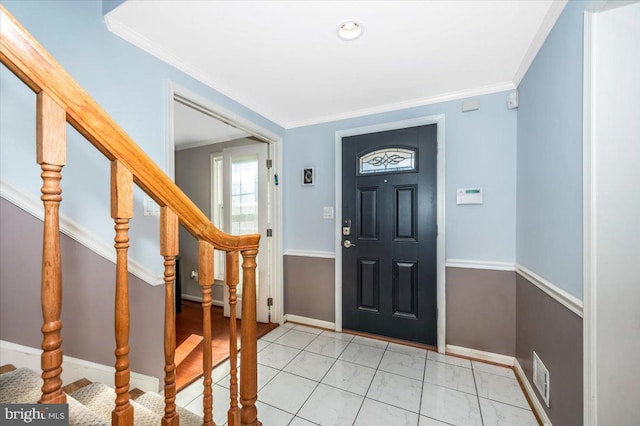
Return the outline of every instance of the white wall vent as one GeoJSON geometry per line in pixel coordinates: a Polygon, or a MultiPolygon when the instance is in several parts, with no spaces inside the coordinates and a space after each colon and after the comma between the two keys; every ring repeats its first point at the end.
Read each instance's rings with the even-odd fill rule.
{"type": "Polygon", "coordinates": [[[549,372],[538,356],[534,350],[533,355],[533,380],[534,384],[538,390],[544,401],[547,407],[549,407],[549,372]]]}

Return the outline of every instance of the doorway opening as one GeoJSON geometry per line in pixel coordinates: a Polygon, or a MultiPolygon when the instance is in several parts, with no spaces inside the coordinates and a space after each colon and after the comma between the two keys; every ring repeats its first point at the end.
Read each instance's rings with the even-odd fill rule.
{"type": "MultiPolygon", "coordinates": [[[[282,141],[279,137],[247,120],[180,88],[171,85],[168,92],[167,167],[175,182],[185,193],[209,218],[216,227],[231,234],[258,233],[262,236],[257,260],[257,308],[258,332],[264,334],[282,322],[281,221],[281,195],[276,184],[282,157],[282,141]]],[[[179,277],[184,310],[176,316],[177,351],[176,356],[178,387],[185,386],[201,375],[202,355],[201,330],[202,326],[201,289],[198,283],[198,241],[181,227],[180,243],[179,277]]],[[[224,274],[224,253],[215,251],[212,317],[212,329],[224,331],[215,339],[214,366],[228,358],[228,349],[220,350],[220,346],[228,347],[229,297],[224,274]]],[[[238,308],[241,304],[241,283],[238,287],[238,308]]],[[[241,309],[236,314],[241,319],[241,309]]]]}

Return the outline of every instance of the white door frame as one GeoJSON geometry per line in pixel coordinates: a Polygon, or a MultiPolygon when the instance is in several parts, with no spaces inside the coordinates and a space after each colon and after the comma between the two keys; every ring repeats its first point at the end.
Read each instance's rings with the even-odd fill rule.
{"type": "Polygon", "coordinates": [[[583,425],[588,426],[597,425],[596,404],[596,366],[595,357],[597,352],[595,334],[596,325],[595,318],[595,288],[592,284],[592,280],[595,275],[593,253],[595,249],[595,231],[592,217],[595,212],[595,207],[592,202],[592,184],[593,178],[591,173],[592,127],[591,115],[594,106],[592,96],[592,52],[594,48],[592,38],[595,11],[584,13],[583,64],[583,425]]]}
{"type": "MultiPolygon", "coordinates": [[[[269,143],[271,148],[272,170],[270,176],[277,175],[279,181],[283,182],[283,141],[282,137],[255,123],[223,107],[172,82],[168,82],[166,86],[165,102],[166,112],[165,134],[166,138],[166,160],[165,169],[170,178],[175,181],[175,152],[174,129],[174,98],[178,96],[188,100],[209,113],[269,143]]],[[[276,186],[270,177],[268,183],[271,194],[270,215],[272,219],[271,228],[274,234],[271,238],[272,255],[269,266],[271,278],[271,287],[270,291],[273,302],[270,321],[281,324],[284,320],[283,258],[282,239],[283,232],[282,193],[280,186],[276,186]]]]}
{"type": "Polygon", "coordinates": [[[335,223],[335,321],[336,331],[342,331],[342,188],[342,139],[345,137],[432,124],[437,124],[437,222],[438,226],[436,258],[437,258],[437,344],[439,353],[444,353],[446,344],[446,334],[445,251],[445,114],[439,114],[411,119],[342,130],[335,132],[335,189],[336,193],[335,204],[336,208],[335,223]]]}
{"type": "Polygon", "coordinates": [[[583,321],[583,425],[588,426],[598,425],[597,350],[597,285],[596,278],[598,245],[596,219],[597,208],[596,177],[596,159],[594,155],[596,147],[596,129],[598,125],[596,113],[598,102],[596,98],[596,65],[597,57],[595,37],[597,30],[598,14],[615,7],[626,6],[625,2],[606,0],[592,0],[585,10],[584,15],[583,60],[583,296],[584,300],[583,321]]]}

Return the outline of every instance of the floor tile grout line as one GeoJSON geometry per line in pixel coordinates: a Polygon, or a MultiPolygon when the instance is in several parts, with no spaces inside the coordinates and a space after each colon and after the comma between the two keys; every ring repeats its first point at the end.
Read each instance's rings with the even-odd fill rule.
{"type": "Polygon", "coordinates": [[[362,397],[362,402],[361,400],[360,406],[357,411],[352,423],[352,426],[354,426],[359,416],[365,401],[366,401],[366,395],[362,397]]]}
{"type": "Polygon", "coordinates": [[[418,411],[414,411],[397,405],[374,398],[365,396],[364,399],[368,399],[373,401],[378,402],[384,405],[386,405],[405,411],[409,412],[413,414],[418,414],[416,415],[420,416],[419,409],[418,411]]]}
{"type": "Polygon", "coordinates": [[[484,425],[484,421],[483,417],[482,408],[480,402],[480,398],[479,394],[478,387],[475,375],[475,371],[473,368],[473,363],[471,363],[472,367],[472,369],[471,369],[474,382],[474,385],[476,389],[476,398],[478,406],[478,408],[480,416],[481,424],[484,425]]]}
{"type": "MultiPolygon", "coordinates": [[[[294,419],[297,417],[299,413],[307,402],[318,388],[321,383],[321,381],[316,381],[316,385],[309,395],[294,414],[294,419]]],[[[304,351],[304,347],[303,349],[300,349],[300,353],[299,353],[283,367],[280,371],[289,374],[296,375],[296,376],[304,378],[308,380],[315,381],[311,379],[301,376],[283,370],[299,355],[299,354],[304,351]]],[[[329,369],[325,373],[321,379],[322,380],[337,361],[338,358],[335,358],[334,361],[329,369]]],[[[305,348],[309,346],[313,341],[315,341],[320,334],[318,334],[315,338],[306,345],[305,348]]],[[[274,379],[279,373],[273,377],[270,381],[274,379]]]]}
{"type": "Polygon", "coordinates": [[[445,361],[441,361],[434,359],[429,359],[427,358],[428,361],[436,362],[442,364],[450,365],[462,368],[471,369],[473,368],[471,367],[466,367],[461,365],[450,363],[445,361]]]}
{"type": "Polygon", "coordinates": [[[448,386],[443,385],[441,384],[435,383],[428,381],[424,382],[430,385],[439,387],[445,389],[451,390],[473,396],[478,396],[477,393],[471,393],[467,391],[459,390],[459,389],[448,386]]]}
{"type": "Polygon", "coordinates": [[[494,398],[482,397],[479,396],[480,399],[482,399],[498,403],[509,406],[514,408],[518,408],[523,410],[533,412],[533,410],[529,408],[525,408],[521,406],[516,405],[495,399],[494,398]]]}
{"type": "MultiPolygon", "coordinates": [[[[495,376],[510,380],[515,381],[517,382],[517,378],[494,373],[486,371],[481,370],[483,369],[478,369],[478,372],[484,374],[488,374],[492,376],[495,376]]],[[[507,367],[502,367],[510,371],[507,367]]],[[[515,377],[515,372],[514,375],[515,377]]]]}
{"type": "Polygon", "coordinates": [[[428,358],[427,355],[429,354],[425,354],[424,367],[422,376],[421,389],[420,401],[418,409],[418,426],[420,422],[420,417],[422,413],[422,402],[424,395],[424,388],[425,380],[427,369],[427,362],[428,358]]]}
{"type": "MultiPolygon", "coordinates": [[[[411,377],[389,371],[385,371],[381,367],[384,357],[387,353],[400,354],[414,358],[418,355],[395,350],[390,347],[389,342],[385,345],[384,349],[378,346],[363,344],[359,341],[355,341],[355,337],[348,340],[325,335],[321,333],[307,333],[315,336],[311,341],[302,348],[291,347],[280,343],[266,341],[268,346],[273,343],[286,347],[298,350],[297,354],[281,368],[275,368],[278,372],[276,375],[280,372],[285,372],[308,380],[315,381],[316,385],[309,396],[295,414],[291,413],[294,417],[292,421],[297,417],[301,419],[308,420],[298,415],[303,406],[307,403],[312,394],[317,390],[319,386],[339,360],[345,363],[367,368],[374,369],[374,379],[378,372],[382,372],[395,375],[399,377],[417,380],[411,377]],[[293,360],[299,356],[302,351],[329,358],[333,360],[330,366],[319,381],[293,373],[288,372],[284,370],[293,360]],[[346,350],[351,344],[352,343],[371,348],[383,349],[381,358],[379,359],[375,368],[340,358],[346,350]],[[340,342],[346,343],[337,357],[311,351],[306,349],[316,340],[318,336],[322,336],[333,339],[340,342]]],[[[379,401],[373,398],[368,398],[367,395],[371,389],[373,378],[368,386],[364,396],[351,391],[339,388],[339,387],[324,383],[328,387],[341,391],[349,393],[362,398],[362,401],[354,419],[354,424],[360,414],[366,398],[374,401],[409,412],[416,413],[419,421],[422,415],[420,411],[424,394],[424,385],[427,383],[444,388],[468,394],[470,393],[438,384],[428,382],[426,379],[428,360],[439,363],[472,370],[472,376],[474,380],[475,394],[479,407],[481,421],[485,424],[480,406],[480,396],[478,392],[478,386],[476,373],[486,374],[490,377],[499,377],[512,380],[514,378],[501,374],[474,368],[473,363],[469,367],[430,358],[427,350],[424,359],[424,369],[421,383],[422,385],[421,389],[420,404],[417,413],[403,407],[398,407],[383,401],[379,401]]],[[[491,398],[482,397],[482,399],[515,408],[531,412],[531,408],[526,408],[516,405],[491,398]]],[[[276,339],[277,340],[295,328],[291,328],[276,339]]],[[[274,376],[263,387],[270,383],[274,376]]],[[[308,332],[304,330],[296,330],[302,332],[308,332]]],[[[266,367],[274,368],[270,366],[266,367]]]]}

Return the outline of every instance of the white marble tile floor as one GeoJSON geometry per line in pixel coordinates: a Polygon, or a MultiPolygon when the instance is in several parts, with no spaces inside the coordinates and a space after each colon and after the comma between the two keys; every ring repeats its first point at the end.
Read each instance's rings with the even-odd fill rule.
{"type": "MultiPolygon", "coordinates": [[[[259,389],[257,407],[260,419],[264,426],[359,426],[363,425],[410,426],[533,426],[538,424],[512,370],[508,368],[446,355],[409,346],[287,323],[264,336],[258,343],[258,377],[259,389]]],[[[224,363],[213,372],[214,419],[218,426],[225,426],[229,402],[229,363],[224,363]]],[[[177,403],[198,414],[202,413],[202,380],[198,380],[177,395],[177,403]]]]}

